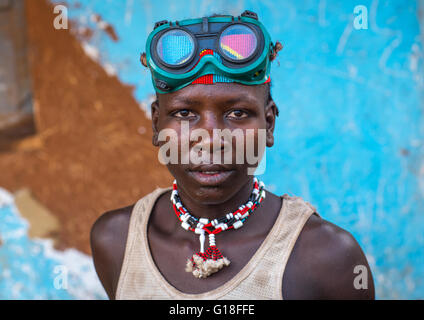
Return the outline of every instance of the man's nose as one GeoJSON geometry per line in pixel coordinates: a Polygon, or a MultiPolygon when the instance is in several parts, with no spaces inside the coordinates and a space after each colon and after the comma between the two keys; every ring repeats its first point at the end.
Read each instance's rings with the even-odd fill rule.
{"type": "Polygon", "coordinates": [[[213,113],[209,113],[205,112],[205,115],[201,119],[192,129],[198,129],[204,131],[200,133],[201,139],[194,139],[192,147],[195,149],[192,151],[199,150],[203,150],[208,152],[212,152],[221,151],[230,146],[227,147],[228,141],[223,140],[221,136],[217,135],[218,131],[225,129],[223,121],[217,115],[213,113]]]}
{"type": "Polygon", "coordinates": [[[194,143],[192,146],[192,150],[195,152],[203,151],[210,152],[218,152],[226,150],[231,148],[231,141],[228,139],[224,139],[224,136],[219,134],[219,132],[208,132],[208,134],[195,135],[194,143]],[[195,139],[199,137],[201,139],[195,139]]]}
{"type": "Polygon", "coordinates": [[[205,111],[201,116],[199,121],[196,126],[197,128],[201,128],[208,131],[208,132],[212,133],[214,129],[222,129],[223,124],[223,120],[220,116],[213,112],[209,111],[205,111]]]}

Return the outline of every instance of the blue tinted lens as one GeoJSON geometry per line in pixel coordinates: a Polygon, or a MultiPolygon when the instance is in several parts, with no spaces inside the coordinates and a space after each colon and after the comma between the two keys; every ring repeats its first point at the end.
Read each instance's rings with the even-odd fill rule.
{"type": "Polygon", "coordinates": [[[193,56],[195,47],[194,42],[190,34],[182,30],[171,30],[166,32],[162,35],[158,41],[156,51],[160,59],[167,64],[177,66],[183,64],[193,56]]]}

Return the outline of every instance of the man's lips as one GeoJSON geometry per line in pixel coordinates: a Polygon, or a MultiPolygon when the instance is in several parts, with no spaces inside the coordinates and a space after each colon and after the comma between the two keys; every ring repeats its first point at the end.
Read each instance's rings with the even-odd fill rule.
{"type": "Polygon", "coordinates": [[[188,174],[201,185],[210,186],[215,186],[221,184],[231,176],[235,171],[225,166],[217,165],[200,165],[192,167],[188,170],[188,174]]]}
{"type": "Polygon", "coordinates": [[[226,166],[214,164],[204,164],[200,165],[195,165],[188,169],[188,171],[199,172],[205,173],[208,172],[215,172],[232,171],[233,169],[226,166]]]}

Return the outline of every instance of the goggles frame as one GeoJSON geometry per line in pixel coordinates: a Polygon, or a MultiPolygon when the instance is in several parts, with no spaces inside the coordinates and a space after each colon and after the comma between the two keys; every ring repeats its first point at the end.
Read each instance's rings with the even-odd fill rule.
{"type": "Polygon", "coordinates": [[[211,74],[227,77],[236,82],[248,85],[256,85],[266,82],[270,75],[270,56],[273,50],[273,45],[269,34],[263,25],[254,17],[245,15],[246,11],[241,16],[235,17],[231,15],[182,20],[174,23],[165,21],[158,22],[146,41],[146,61],[152,75],[152,82],[156,91],[160,93],[168,93],[176,91],[190,84],[196,79],[204,75],[211,74]],[[163,61],[156,52],[157,44],[162,35],[171,30],[182,30],[190,35],[194,42],[194,48],[191,57],[181,65],[170,65],[163,61]],[[256,36],[257,44],[254,52],[248,57],[242,60],[231,59],[222,50],[219,43],[222,33],[232,25],[242,25],[248,27],[256,36]],[[215,53],[219,54],[220,59],[213,55],[206,55],[200,58],[200,52],[205,49],[211,49],[215,53]]]}

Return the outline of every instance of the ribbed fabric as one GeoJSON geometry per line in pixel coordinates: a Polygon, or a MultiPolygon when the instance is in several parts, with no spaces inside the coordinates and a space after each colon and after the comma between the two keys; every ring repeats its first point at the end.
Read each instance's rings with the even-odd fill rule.
{"type": "Polygon", "coordinates": [[[193,81],[192,80],[192,84],[213,84],[213,74],[207,74],[209,75],[204,75],[198,78],[193,81]]]}
{"type": "Polygon", "coordinates": [[[173,287],[162,275],[154,263],[148,244],[147,233],[147,223],[154,204],[159,196],[171,188],[158,189],[138,201],[134,207],[130,221],[125,254],[116,294],[116,299],[217,299],[257,300],[274,299],[282,299],[282,283],[284,271],[292,249],[304,225],[310,216],[316,211],[314,207],[300,198],[284,194],[282,205],[279,215],[270,232],[254,255],[243,269],[225,284],[211,291],[199,294],[186,294],[173,287]]]}
{"type": "MultiPolygon", "coordinates": [[[[228,77],[222,75],[212,74],[208,74],[199,77],[192,81],[192,84],[204,84],[225,83],[229,83],[236,82],[236,81],[228,77]]],[[[215,53],[213,50],[209,49],[205,49],[199,54],[200,58],[198,62],[190,69],[190,71],[195,68],[201,59],[206,55],[212,55],[216,57],[222,63],[222,59],[219,54],[215,53]]],[[[271,81],[271,77],[267,77],[269,78],[264,82],[264,84],[269,82],[271,81]]]]}

